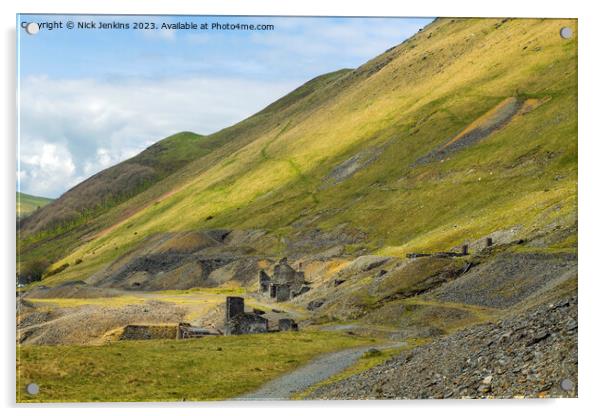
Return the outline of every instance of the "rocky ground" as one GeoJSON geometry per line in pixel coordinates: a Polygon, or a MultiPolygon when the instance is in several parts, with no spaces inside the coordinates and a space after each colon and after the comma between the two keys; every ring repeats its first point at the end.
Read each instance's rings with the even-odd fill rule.
{"type": "Polygon", "coordinates": [[[342,381],[319,388],[309,397],[315,399],[409,399],[432,398],[465,398],[560,397],[577,397],[577,296],[573,295],[550,304],[545,304],[494,324],[479,325],[459,332],[395,357],[380,365],[342,381]]]}
{"type": "Polygon", "coordinates": [[[514,253],[508,252],[486,258],[487,254],[483,254],[483,264],[475,267],[465,276],[443,285],[433,293],[438,300],[497,308],[509,308],[541,291],[545,291],[558,284],[577,275],[577,255],[572,253],[514,253]]]}

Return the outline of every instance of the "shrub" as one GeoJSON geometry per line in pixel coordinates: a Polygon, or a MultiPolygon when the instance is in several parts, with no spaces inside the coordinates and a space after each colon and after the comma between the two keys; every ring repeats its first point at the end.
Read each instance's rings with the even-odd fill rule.
{"type": "Polygon", "coordinates": [[[57,274],[63,271],[67,268],[69,267],[69,263],[65,263],[55,269],[51,270],[46,273],[46,277],[49,277],[57,274]]]}
{"type": "Polygon", "coordinates": [[[44,273],[50,265],[49,261],[45,259],[35,259],[27,262],[20,268],[18,278],[19,283],[26,284],[37,281],[41,280],[44,273]]]}

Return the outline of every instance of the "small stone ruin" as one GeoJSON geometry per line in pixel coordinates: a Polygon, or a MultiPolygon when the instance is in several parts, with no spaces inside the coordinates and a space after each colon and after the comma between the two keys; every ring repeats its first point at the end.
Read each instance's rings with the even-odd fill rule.
{"type": "MultiPolygon", "coordinates": [[[[447,252],[425,253],[407,253],[406,256],[408,258],[433,257],[443,258],[454,257],[461,257],[469,255],[469,245],[464,243],[461,247],[461,253],[451,251],[447,252]]],[[[487,237],[485,241],[485,247],[493,247],[493,240],[491,237],[487,237]]]]}
{"type": "MultiPolygon", "coordinates": [[[[236,335],[260,333],[269,333],[268,320],[255,310],[251,313],[244,312],[244,298],[238,297],[226,297],[226,309],[224,331],[224,335],[236,335]]],[[[298,324],[292,319],[286,318],[278,320],[278,331],[298,331],[298,324]]]]}
{"type": "Polygon", "coordinates": [[[235,335],[259,333],[264,333],[268,332],[268,320],[258,315],[250,313],[244,313],[235,316],[226,323],[224,334],[227,335],[235,335]]]}
{"type": "Polygon", "coordinates": [[[231,320],[235,316],[244,313],[244,298],[238,297],[232,297],[230,296],[226,298],[226,312],[225,321],[227,322],[231,320]]]}
{"type": "Polygon", "coordinates": [[[162,325],[144,325],[130,324],[123,327],[121,333],[118,338],[120,340],[140,340],[163,339],[176,339],[178,329],[177,325],[170,324],[162,325]]]}
{"type": "Polygon", "coordinates": [[[259,273],[259,292],[268,296],[278,302],[287,301],[308,291],[310,288],[305,281],[305,275],[303,271],[297,271],[289,265],[286,257],[280,260],[274,267],[274,271],[271,277],[262,269],[259,273]]]}
{"type": "Polygon", "coordinates": [[[244,310],[244,298],[238,297],[226,297],[226,311],[224,331],[224,335],[235,335],[255,333],[263,333],[268,332],[268,320],[255,313],[246,313],[244,310]]]}
{"type": "Polygon", "coordinates": [[[199,338],[209,336],[220,335],[220,333],[206,328],[192,326],[190,323],[181,323],[175,324],[129,324],[119,330],[111,332],[110,337],[117,340],[140,340],[163,339],[182,339],[199,338]]]}
{"type": "Polygon", "coordinates": [[[199,327],[195,327],[188,323],[179,323],[177,333],[177,339],[181,339],[200,338],[205,336],[214,335],[219,335],[214,332],[212,332],[208,329],[203,328],[199,327]]]}

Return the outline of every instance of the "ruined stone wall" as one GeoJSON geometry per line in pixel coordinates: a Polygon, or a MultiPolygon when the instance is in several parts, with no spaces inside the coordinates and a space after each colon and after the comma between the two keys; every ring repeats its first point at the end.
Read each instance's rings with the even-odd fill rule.
{"type": "Polygon", "coordinates": [[[225,320],[228,321],[237,315],[244,313],[244,299],[240,297],[234,297],[230,296],[226,298],[226,315],[225,320]]]}
{"type": "Polygon", "coordinates": [[[268,274],[263,270],[259,271],[259,291],[263,293],[267,292],[269,290],[270,280],[271,280],[268,274]]]}
{"type": "Polygon", "coordinates": [[[237,315],[225,323],[224,334],[227,335],[235,335],[259,333],[264,333],[268,332],[268,320],[260,316],[255,314],[244,313],[237,315]]]}
{"type": "Polygon", "coordinates": [[[178,325],[126,325],[118,339],[121,340],[139,340],[162,339],[176,339],[178,334],[178,325]]]}
{"type": "Polygon", "coordinates": [[[280,302],[289,300],[291,296],[291,290],[289,285],[287,284],[277,284],[279,285],[274,285],[275,287],[275,297],[277,302],[280,302]]]}

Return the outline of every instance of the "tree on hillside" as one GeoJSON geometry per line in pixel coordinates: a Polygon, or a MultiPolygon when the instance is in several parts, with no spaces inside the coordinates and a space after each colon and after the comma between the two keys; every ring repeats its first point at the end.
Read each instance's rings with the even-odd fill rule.
{"type": "Polygon", "coordinates": [[[17,279],[19,284],[26,284],[37,281],[41,281],[42,277],[44,273],[50,265],[49,261],[45,259],[35,259],[27,262],[20,268],[17,279]]]}

